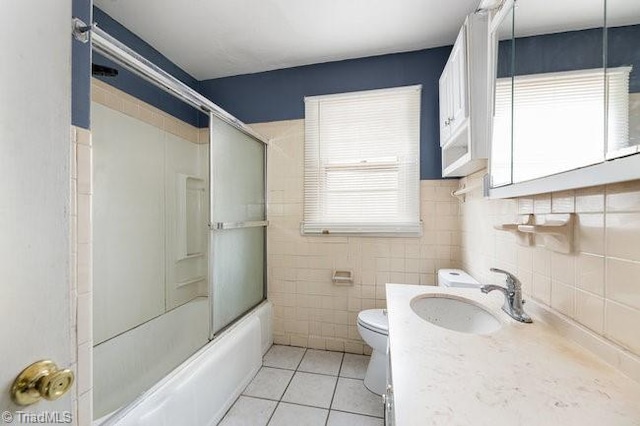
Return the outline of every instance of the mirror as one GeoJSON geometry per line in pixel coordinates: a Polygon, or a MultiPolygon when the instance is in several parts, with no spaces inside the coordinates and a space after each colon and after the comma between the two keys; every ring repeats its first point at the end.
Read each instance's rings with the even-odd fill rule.
{"type": "Polygon", "coordinates": [[[493,114],[492,150],[490,165],[491,186],[496,187],[523,182],[601,163],[605,160],[636,153],[638,149],[640,101],[636,92],[640,92],[640,80],[637,69],[640,65],[640,2],[631,0],[595,0],[542,2],[534,0],[518,0],[513,8],[513,2],[505,1],[504,10],[494,16],[499,20],[493,25],[495,76],[493,114]]]}
{"type": "Polygon", "coordinates": [[[496,68],[495,75],[497,76],[494,95],[494,102],[492,150],[490,165],[490,174],[492,181],[492,186],[501,186],[511,184],[512,180],[512,102],[513,80],[514,73],[513,69],[514,29],[514,16],[513,9],[509,9],[492,36],[494,40],[492,44],[497,48],[495,63],[496,68]]]}
{"type": "Polygon", "coordinates": [[[607,159],[617,158],[639,152],[640,142],[640,1],[634,0],[606,0],[607,72],[608,87],[607,100],[607,118],[608,124],[607,159]]]}

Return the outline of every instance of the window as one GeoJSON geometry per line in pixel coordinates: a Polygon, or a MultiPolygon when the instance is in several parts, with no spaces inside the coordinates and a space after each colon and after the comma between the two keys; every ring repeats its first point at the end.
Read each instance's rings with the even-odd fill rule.
{"type": "Polygon", "coordinates": [[[419,214],[419,154],[421,85],[398,88],[309,97],[305,98],[305,160],[303,233],[358,233],[387,234],[404,233],[419,234],[421,230],[419,214]]]}

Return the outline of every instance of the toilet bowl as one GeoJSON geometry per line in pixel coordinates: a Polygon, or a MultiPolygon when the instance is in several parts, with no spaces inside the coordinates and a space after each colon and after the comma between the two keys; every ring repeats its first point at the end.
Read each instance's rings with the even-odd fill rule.
{"type": "MultiPolygon", "coordinates": [[[[358,314],[357,325],[359,333],[362,338],[372,349],[372,353],[364,381],[365,386],[371,391],[381,395],[385,393],[388,362],[388,320],[386,310],[380,309],[372,309],[362,311],[358,314]]],[[[442,269],[438,271],[438,286],[447,287],[470,288],[480,288],[481,284],[463,270],[457,269],[442,269]]]]}
{"type": "Polygon", "coordinates": [[[362,311],[358,314],[357,325],[359,333],[362,338],[372,349],[372,353],[365,377],[364,382],[365,386],[371,391],[377,394],[381,395],[385,393],[387,368],[388,364],[388,320],[386,310],[380,309],[371,309],[362,311]]]}

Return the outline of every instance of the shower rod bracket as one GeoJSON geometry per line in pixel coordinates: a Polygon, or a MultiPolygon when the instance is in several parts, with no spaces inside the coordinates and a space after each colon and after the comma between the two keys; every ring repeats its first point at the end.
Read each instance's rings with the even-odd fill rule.
{"type": "Polygon", "coordinates": [[[95,24],[87,25],[85,22],[78,18],[73,18],[72,23],[72,33],[75,39],[83,43],[87,43],[89,40],[89,35],[95,24]]]}

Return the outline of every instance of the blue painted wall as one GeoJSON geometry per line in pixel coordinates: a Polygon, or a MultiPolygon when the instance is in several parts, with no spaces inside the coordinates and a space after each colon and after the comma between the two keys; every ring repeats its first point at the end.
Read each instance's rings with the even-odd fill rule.
{"type": "MultiPolygon", "coordinates": [[[[515,75],[519,75],[599,68],[603,68],[603,28],[595,28],[587,30],[574,31],[536,36],[517,38],[515,42],[515,75]]],[[[630,76],[630,92],[640,92],[640,25],[607,28],[608,43],[607,56],[608,67],[614,67],[632,65],[634,70],[630,76]]],[[[507,41],[500,44],[498,66],[498,77],[504,77],[512,74],[509,53],[511,43],[507,41]]]]}
{"type": "MultiPolygon", "coordinates": [[[[200,127],[207,127],[208,119],[206,115],[132,73],[99,54],[93,54],[93,63],[118,68],[119,74],[115,77],[96,77],[101,80],[142,100],[188,123],[200,127]]],[[[198,81],[167,58],[143,40],[134,34],[100,9],[94,6],[93,11],[93,20],[99,27],[120,41],[194,89],[198,88],[198,81]]]]}
{"type": "MultiPolygon", "coordinates": [[[[421,153],[421,179],[437,179],[441,177],[441,152],[439,146],[438,105],[438,80],[452,47],[444,47],[411,52],[311,65],[273,71],[208,80],[199,82],[152,47],[99,9],[93,7],[94,21],[105,30],[245,122],[252,123],[304,118],[304,96],[422,84],[421,153]]],[[[602,29],[592,29],[516,39],[516,74],[524,74],[602,67],[602,29]]],[[[120,68],[120,75],[115,78],[101,78],[106,82],[151,104],[191,124],[207,127],[206,116],[97,54],[93,56],[96,63],[120,68]]],[[[640,92],[640,25],[609,29],[609,66],[633,65],[635,70],[630,81],[631,92],[640,92]]],[[[89,96],[79,90],[74,92],[74,122],[88,128],[89,96]]],[[[505,76],[510,68],[507,55],[501,50],[498,67],[500,76],[505,76]]],[[[74,49],[74,73],[83,74],[79,80],[86,79],[86,70],[75,64],[78,59],[74,49]]],[[[76,3],[85,5],[91,0],[74,0],[74,8],[76,3]]]]}
{"type": "Polygon", "coordinates": [[[441,151],[439,146],[438,103],[438,81],[450,53],[451,46],[425,50],[304,66],[260,73],[200,81],[200,92],[244,122],[253,123],[304,118],[304,97],[308,96],[422,84],[421,148],[421,179],[441,179],[441,151]]]}
{"type": "Polygon", "coordinates": [[[630,65],[634,67],[630,76],[629,89],[630,93],[636,93],[640,92],[640,25],[633,25],[631,26],[609,28],[607,31],[608,48],[607,49],[607,61],[610,68],[630,65]]]}
{"type": "MultiPolygon", "coordinates": [[[[90,124],[90,87],[91,65],[91,48],[90,43],[84,44],[76,40],[71,34],[72,44],[72,124],[89,130],[90,124]]],[[[91,23],[92,5],[92,0],[72,0],[72,15],[79,18],[88,24],[91,23]]]]}

